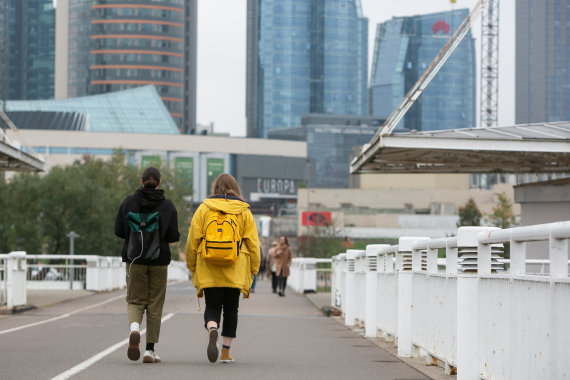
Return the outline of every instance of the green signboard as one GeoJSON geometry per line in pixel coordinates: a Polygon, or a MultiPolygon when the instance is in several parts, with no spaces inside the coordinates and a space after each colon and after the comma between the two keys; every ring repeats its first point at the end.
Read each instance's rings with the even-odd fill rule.
{"type": "Polygon", "coordinates": [[[192,194],[193,190],[194,164],[194,159],[191,157],[176,157],[174,162],[176,179],[184,188],[187,192],[187,194],[192,194]]]}
{"type": "Polygon", "coordinates": [[[160,168],[161,159],[160,156],[142,156],[141,161],[141,166],[144,168],[151,167],[160,168]]]}
{"type": "Polygon", "coordinates": [[[224,159],[216,158],[207,158],[207,193],[210,194],[211,192],[211,187],[213,182],[220,174],[224,173],[224,159]]]}

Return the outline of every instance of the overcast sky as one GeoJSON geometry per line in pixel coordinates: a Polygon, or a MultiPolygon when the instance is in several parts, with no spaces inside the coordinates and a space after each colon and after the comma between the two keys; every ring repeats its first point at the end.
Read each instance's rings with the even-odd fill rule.
{"type": "MultiPolygon", "coordinates": [[[[197,104],[197,122],[201,124],[214,123],[216,132],[228,132],[233,136],[245,136],[245,104],[246,0],[198,0],[198,63],[197,104]]],[[[515,0],[501,0],[500,19],[500,51],[499,96],[500,100],[499,125],[514,124],[514,24],[515,0]]],[[[452,6],[449,0],[361,0],[364,16],[369,19],[369,61],[371,62],[374,49],[374,40],[376,25],[397,16],[406,16],[450,10],[452,6]]],[[[478,0],[456,0],[455,9],[466,8],[471,9],[478,0]]],[[[479,19],[472,30],[476,43],[479,61],[480,25],[479,19]]]]}

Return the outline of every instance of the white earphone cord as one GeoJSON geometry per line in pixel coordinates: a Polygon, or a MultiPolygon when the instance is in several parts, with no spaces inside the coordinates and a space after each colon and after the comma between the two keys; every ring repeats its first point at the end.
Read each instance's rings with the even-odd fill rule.
{"type": "Polygon", "coordinates": [[[129,270],[127,273],[127,277],[130,277],[130,272],[132,268],[132,265],[136,260],[137,259],[141,257],[143,253],[144,245],[144,240],[142,230],[140,230],[141,238],[141,253],[137,257],[133,259],[131,263],[130,262],[129,270]]]}

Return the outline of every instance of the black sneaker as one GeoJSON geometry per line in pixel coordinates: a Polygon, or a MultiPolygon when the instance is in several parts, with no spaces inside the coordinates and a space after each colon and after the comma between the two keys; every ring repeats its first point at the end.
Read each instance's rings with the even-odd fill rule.
{"type": "Polygon", "coordinates": [[[213,328],[209,330],[209,340],[207,350],[207,354],[209,361],[213,363],[217,361],[218,355],[218,349],[217,344],[218,334],[218,330],[213,328]]]}

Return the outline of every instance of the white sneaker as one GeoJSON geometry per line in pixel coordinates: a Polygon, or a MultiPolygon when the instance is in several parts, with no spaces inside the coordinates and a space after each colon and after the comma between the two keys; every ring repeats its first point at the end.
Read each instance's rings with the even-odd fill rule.
{"type": "Polygon", "coordinates": [[[160,363],[161,361],[160,357],[153,351],[149,350],[146,350],[143,359],[143,363],[160,363]]]}

